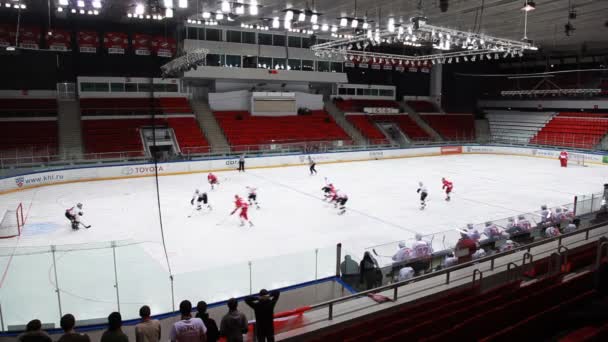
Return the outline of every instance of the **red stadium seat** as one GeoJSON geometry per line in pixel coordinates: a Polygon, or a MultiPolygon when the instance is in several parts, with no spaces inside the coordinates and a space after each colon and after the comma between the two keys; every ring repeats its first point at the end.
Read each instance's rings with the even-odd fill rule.
{"type": "Polygon", "coordinates": [[[568,147],[590,149],[594,148],[608,132],[608,114],[569,112],[561,112],[548,123],[532,138],[530,142],[536,144],[568,147]]]}
{"type": "Polygon", "coordinates": [[[434,115],[423,115],[420,116],[446,140],[458,140],[462,141],[475,140],[475,122],[472,114],[456,114],[434,115]]]}

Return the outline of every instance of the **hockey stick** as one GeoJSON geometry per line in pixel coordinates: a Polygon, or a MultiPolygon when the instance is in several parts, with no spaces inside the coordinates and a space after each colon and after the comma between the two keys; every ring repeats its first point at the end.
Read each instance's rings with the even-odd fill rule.
{"type": "Polygon", "coordinates": [[[381,255],[377,253],[375,249],[372,249],[372,250],[374,254],[375,255],[379,257],[391,258],[392,260],[392,256],[381,255]]]}

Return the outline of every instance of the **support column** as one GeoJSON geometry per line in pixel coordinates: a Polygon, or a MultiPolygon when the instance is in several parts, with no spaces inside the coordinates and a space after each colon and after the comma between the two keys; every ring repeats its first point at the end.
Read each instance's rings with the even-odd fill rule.
{"type": "Polygon", "coordinates": [[[442,108],[442,70],[443,65],[438,63],[433,65],[431,69],[430,78],[430,85],[429,94],[431,98],[440,109],[442,108]]]}

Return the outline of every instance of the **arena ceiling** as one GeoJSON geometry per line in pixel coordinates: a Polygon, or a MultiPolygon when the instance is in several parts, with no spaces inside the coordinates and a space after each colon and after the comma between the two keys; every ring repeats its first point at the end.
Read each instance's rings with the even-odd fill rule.
{"type": "MultiPolygon", "coordinates": [[[[385,27],[389,18],[393,17],[397,22],[401,20],[406,21],[413,16],[422,14],[428,18],[430,24],[462,30],[479,32],[504,38],[517,39],[523,38],[524,28],[524,13],[521,9],[525,0],[307,0],[257,0],[259,6],[259,15],[254,17],[247,14],[235,17],[235,21],[229,22],[223,20],[221,24],[238,25],[242,22],[248,24],[254,24],[277,16],[283,18],[285,9],[303,10],[309,9],[319,13],[319,23],[338,24],[340,17],[366,18],[385,27]],[[441,7],[447,4],[444,12],[441,7]]],[[[608,0],[536,0],[536,9],[528,13],[528,37],[545,50],[554,51],[573,51],[583,49],[608,49],[608,0]],[[569,21],[574,29],[568,37],[565,32],[565,26],[569,21]],[[570,10],[576,11],[576,19],[569,19],[570,10]]],[[[126,20],[126,13],[133,10],[136,4],[163,6],[165,0],[102,0],[103,6],[100,15],[119,20],[126,20]]],[[[214,12],[220,9],[222,0],[188,0],[188,9],[177,9],[178,0],[174,0],[175,6],[175,17],[180,19],[199,14],[204,10],[214,12]]],[[[32,0],[21,0],[28,2],[34,7],[42,7],[46,10],[46,1],[32,0]]],[[[234,9],[240,3],[249,4],[251,0],[229,0],[234,9]]],[[[311,28],[307,17],[306,26],[293,27],[311,28]]],[[[55,7],[60,0],[51,0],[55,7]]],[[[353,29],[342,29],[345,34],[353,29]]],[[[68,0],[73,4],[76,0],[68,0]]]]}

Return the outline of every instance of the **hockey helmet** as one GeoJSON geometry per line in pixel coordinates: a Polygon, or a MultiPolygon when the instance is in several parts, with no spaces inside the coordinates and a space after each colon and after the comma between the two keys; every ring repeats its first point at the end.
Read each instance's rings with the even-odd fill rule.
{"type": "Polygon", "coordinates": [[[199,191],[197,188],[195,191],[195,194],[198,194],[199,192],[199,191]]]}
{"type": "Polygon", "coordinates": [[[510,217],[509,219],[508,217],[508,222],[514,222],[515,220],[515,218],[514,217],[510,217]]]}
{"type": "Polygon", "coordinates": [[[561,208],[557,208],[555,209],[556,213],[561,213],[562,211],[562,209],[561,208]]]}
{"type": "Polygon", "coordinates": [[[418,233],[415,235],[415,239],[418,241],[422,240],[422,235],[418,233]]]}
{"type": "Polygon", "coordinates": [[[424,185],[423,182],[419,181],[418,185],[419,183],[419,186],[423,187],[422,186],[424,185]]]}
{"type": "Polygon", "coordinates": [[[542,205],[541,208],[542,210],[546,210],[547,209],[547,205],[542,205]]]}
{"type": "Polygon", "coordinates": [[[474,224],[470,223],[468,224],[467,225],[468,230],[469,229],[473,229],[474,228],[474,224]]]}
{"type": "Polygon", "coordinates": [[[485,221],[485,226],[488,227],[492,225],[492,222],[490,221],[486,222],[485,221]]]}
{"type": "Polygon", "coordinates": [[[399,248],[405,248],[406,246],[405,242],[401,241],[398,243],[399,248]]]}
{"type": "Polygon", "coordinates": [[[82,203],[78,203],[76,206],[80,209],[82,209],[83,205],[82,203]]]}
{"type": "Polygon", "coordinates": [[[525,218],[525,217],[523,214],[518,216],[518,220],[524,220],[525,218]]]}

